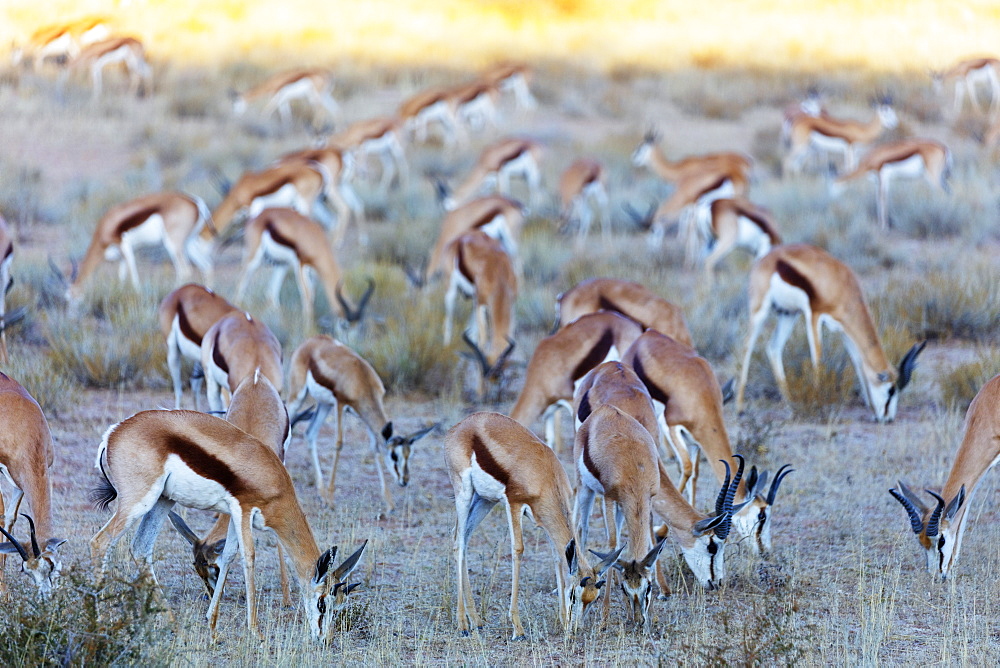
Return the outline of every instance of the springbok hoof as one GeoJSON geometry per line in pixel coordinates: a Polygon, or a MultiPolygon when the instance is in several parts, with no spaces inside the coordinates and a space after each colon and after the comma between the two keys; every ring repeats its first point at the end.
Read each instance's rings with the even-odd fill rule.
{"type": "Polygon", "coordinates": [[[524,634],[520,634],[522,635],[518,635],[512,636],[512,641],[526,641],[528,637],[524,634]]]}

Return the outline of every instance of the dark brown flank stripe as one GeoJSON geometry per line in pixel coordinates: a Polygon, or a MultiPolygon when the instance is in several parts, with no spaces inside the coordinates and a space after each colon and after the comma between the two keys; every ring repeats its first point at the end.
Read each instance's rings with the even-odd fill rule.
{"type": "Polygon", "coordinates": [[[471,437],[472,449],[479,467],[486,473],[498,481],[506,488],[509,483],[509,478],[508,474],[495,460],[482,439],[477,435],[473,434],[471,437]]]}
{"type": "Polygon", "coordinates": [[[645,373],[643,365],[639,356],[637,355],[634,360],[632,366],[638,378],[646,387],[652,399],[658,401],[666,406],[669,398],[668,394],[654,384],[652,380],[645,373]]]}
{"type": "Polygon", "coordinates": [[[591,458],[589,451],[590,438],[586,438],[583,443],[582,452],[582,458],[585,467],[592,476],[599,482],[601,482],[597,468],[591,458]]]}
{"type": "Polygon", "coordinates": [[[178,303],[177,310],[178,324],[182,334],[185,338],[199,346],[201,345],[203,337],[191,326],[183,307],[183,303],[178,303]]]}
{"type": "Polygon", "coordinates": [[[582,377],[589,371],[602,362],[606,357],[613,344],[614,335],[611,329],[605,329],[600,338],[580,363],[574,368],[571,376],[574,381],[582,377]]]}
{"type": "Polygon", "coordinates": [[[465,262],[464,251],[463,253],[464,246],[463,242],[462,243],[457,244],[457,264],[459,271],[468,282],[474,285],[474,279],[465,262]]]}
{"type": "Polygon", "coordinates": [[[621,308],[615,303],[603,295],[598,296],[598,308],[602,310],[611,311],[624,314],[621,308]]]}
{"type": "Polygon", "coordinates": [[[592,412],[592,409],[589,400],[589,390],[582,396],[577,414],[577,418],[582,424],[592,412]]]}
{"type": "Polygon", "coordinates": [[[783,281],[792,286],[803,290],[808,296],[810,303],[815,301],[817,294],[811,282],[802,274],[786,261],[778,259],[776,269],[779,276],[783,281]]]}
{"type": "Polygon", "coordinates": [[[116,235],[120,236],[132,229],[141,225],[153,215],[159,212],[157,207],[147,207],[149,208],[141,209],[127,218],[120,222],[115,231],[116,235]]]}
{"type": "Polygon", "coordinates": [[[247,489],[241,480],[227,464],[206,451],[194,441],[184,436],[175,434],[165,435],[164,442],[166,450],[179,456],[186,465],[199,476],[217,482],[233,495],[238,495],[247,489]]]}
{"type": "Polygon", "coordinates": [[[896,157],[889,161],[890,164],[904,161],[920,153],[919,149],[913,149],[907,153],[896,157]]]}
{"type": "Polygon", "coordinates": [[[476,219],[471,227],[475,228],[480,227],[489,223],[497,216],[503,213],[501,206],[492,206],[486,210],[476,219]]]}
{"type": "Polygon", "coordinates": [[[526,149],[525,145],[520,145],[512,146],[508,154],[500,158],[501,164],[511,161],[522,155],[526,149]]]}
{"type": "Polygon", "coordinates": [[[213,361],[224,373],[228,374],[229,370],[224,358],[219,351],[219,339],[222,332],[217,331],[213,347],[212,354],[213,361]]]}
{"type": "Polygon", "coordinates": [[[270,234],[275,243],[284,246],[288,248],[295,249],[296,245],[292,240],[287,237],[282,235],[274,226],[273,222],[267,222],[265,225],[265,231],[270,234]]]}
{"type": "Polygon", "coordinates": [[[701,197],[721,187],[729,178],[728,176],[721,176],[710,186],[705,188],[699,193],[698,197],[701,197]]]}
{"type": "Polygon", "coordinates": [[[768,221],[758,214],[757,212],[747,208],[739,207],[738,214],[750,220],[760,228],[773,242],[777,242],[780,237],[768,221]]]}
{"type": "Polygon", "coordinates": [[[317,363],[313,358],[309,360],[308,370],[312,375],[315,381],[319,384],[328,389],[339,399],[339,395],[336,390],[336,385],[335,381],[324,374],[317,363]]]}

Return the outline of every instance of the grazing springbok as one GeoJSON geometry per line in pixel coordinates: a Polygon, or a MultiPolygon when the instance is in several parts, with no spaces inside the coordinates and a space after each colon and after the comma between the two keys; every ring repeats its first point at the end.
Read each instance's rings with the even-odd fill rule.
{"type": "Polygon", "coordinates": [[[530,67],[523,63],[500,63],[486,70],[479,75],[481,79],[496,87],[501,91],[513,94],[515,101],[520,108],[527,110],[537,108],[537,102],[530,90],[529,83],[532,73],[530,67]]]}
{"type": "Polygon", "coordinates": [[[12,65],[18,65],[24,62],[30,66],[36,68],[45,61],[52,60],[62,64],[68,63],[79,54],[81,48],[110,37],[109,21],[103,17],[92,16],[41,28],[31,35],[26,45],[15,47],[12,51],[12,65]]]}
{"type": "Polygon", "coordinates": [[[990,112],[995,112],[1000,106],[1000,60],[993,57],[981,57],[961,61],[945,71],[933,73],[933,81],[936,90],[941,91],[946,86],[951,86],[953,90],[953,112],[957,114],[961,109],[966,95],[976,112],[982,111],[976,92],[977,87],[984,84],[988,87],[990,94],[990,112]]]}
{"type": "Polygon", "coordinates": [[[304,341],[292,355],[289,372],[289,412],[298,420],[307,415],[298,411],[310,396],[316,403],[306,434],[314,466],[317,489],[324,500],[332,507],[337,470],[343,445],[345,409],[349,409],[362,421],[368,432],[387,512],[395,510],[392,496],[385,474],[385,467],[401,487],[407,486],[409,479],[409,460],[413,444],[432,430],[434,426],[426,427],[408,435],[396,434],[384,406],[385,387],[378,375],[369,363],[349,348],[328,335],[316,335],[304,341]],[[317,443],[320,431],[332,408],[336,409],[336,440],[329,478],[325,484],[319,459],[317,443]]]}
{"type": "Polygon", "coordinates": [[[407,186],[409,175],[408,164],[403,146],[403,121],[398,117],[380,117],[358,121],[330,138],[328,145],[353,152],[360,171],[364,175],[369,157],[373,155],[377,156],[381,165],[380,189],[384,194],[395,180],[401,188],[407,186]]]}
{"type": "Polygon", "coordinates": [[[628,557],[619,559],[615,566],[625,575],[622,586],[631,607],[633,620],[649,632],[649,608],[653,585],[653,566],[663,547],[665,536],[654,545],[650,529],[653,512],[666,520],[668,527],[674,529],[686,560],[701,585],[711,587],[724,577],[723,548],[732,512],[731,495],[728,508],[725,500],[730,488],[739,484],[727,481],[720,494],[722,512],[713,517],[704,517],[684,501],[662,469],[655,443],[658,430],[649,393],[634,372],[622,362],[606,362],[590,372],[574,397],[577,418],[581,423],[575,440],[574,459],[578,475],[576,517],[582,544],[586,543],[590,512],[596,494],[603,495],[605,524],[612,551],[617,547],[623,522],[629,526],[628,557]]]}
{"type": "Polygon", "coordinates": [[[705,173],[727,176],[735,182],[748,182],[753,163],[752,159],[740,153],[732,152],[720,152],[691,156],[675,161],[668,160],[657,144],[660,135],[654,130],[649,130],[632,155],[632,164],[636,167],[646,167],[667,183],[677,183],[705,173]]]}
{"type": "Polygon", "coordinates": [[[777,322],[766,352],[783,398],[791,401],[782,361],[782,352],[800,313],[805,316],[807,337],[814,371],[818,374],[822,345],[822,327],[843,333],[843,341],[855,368],[864,398],[878,422],[890,422],[895,418],[899,394],[908,384],[918,356],[927,342],[916,343],[905,355],[896,369],[886,359],[857,278],[851,269],[821,249],[807,244],[778,245],[751,268],[749,291],[750,330],[736,395],[737,410],[742,410],[751,357],[758,337],[769,314],[775,313],[777,322]]]}
{"type": "Polygon", "coordinates": [[[457,121],[454,108],[449,97],[449,88],[436,87],[416,93],[401,104],[397,114],[411,137],[419,143],[424,143],[428,140],[430,124],[436,124],[439,128],[443,144],[450,148],[459,142],[459,135],[462,131],[457,121]]]}
{"type": "Polygon", "coordinates": [[[952,164],[952,156],[950,150],[944,145],[936,141],[923,139],[910,139],[878,145],[869,151],[854,170],[838,178],[833,184],[832,191],[835,196],[839,196],[843,184],[866,174],[874,175],[877,183],[876,198],[879,224],[883,230],[888,230],[890,222],[888,213],[889,195],[889,185],[893,179],[904,177],[914,178],[923,176],[930,185],[946,193],[950,193],[949,180],[952,164]]]}
{"type": "Polygon", "coordinates": [[[211,242],[214,235],[211,215],[203,200],[196,196],[175,192],[162,192],[142,196],[115,206],[108,210],[98,222],[85,255],[66,293],[66,298],[72,305],[82,298],[84,284],[105,259],[119,261],[119,279],[124,280],[127,273],[135,290],[140,290],[140,281],[134,250],[141,246],[162,245],[173,263],[179,283],[190,275],[190,264],[195,264],[208,279],[212,273],[211,242]]]}
{"type": "Polygon", "coordinates": [[[360,321],[375,284],[370,281],[368,289],[356,308],[344,296],[341,288],[343,275],[339,264],[321,225],[290,208],[267,208],[246,224],[244,236],[244,266],[239,279],[236,300],[241,301],[251,278],[256,275],[265,261],[273,265],[274,269],[268,290],[270,305],[276,310],[280,308],[280,291],[287,272],[291,269],[295,275],[299,289],[304,322],[311,325],[313,321],[314,295],[313,282],[317,275],[324,288],[331,309],[342,319],[350,323],[360,321]]]}
{"type": "Polygon", "coordinates": [[[331,93],[334,86],[332,75],[328,71],[317,69],[296,69],[273,75],[259,84],[240,94],[233,94],[233,110],[238,115],[244,114],[251,103],[264,102],[262,117],[267,118],[277,111],[282,123],[289,124],[291,120],[291,101],[302,100],[311,105],[314,113],[319,109],[323,109],[332,117],[337,117],[339,108],[331,93]]]}
{"type": "Polygon", "coordinates": [[[450,269],[454,259],[445,252],[454,240],[466,233],[475,230],[480,230],[489,236],[498,240],[511,258],[515,259],[518,253],[517,242],[524,219],[521,203],[498,195],[491,195],[477,198],[446,213],[442,223],[438,238],[431,253],[423,279],[425,283],[431,280],[439,273],[450,269]]]}
{"type": "Polygon", "coordinates": [[[329,146],[325,147],[306,149],[287,154],[278,160],[276,164],[303,162],[314,162],[326,168],[325,188],[323,194],[327,202],[332,203],[337,216],[336,227],[333,237],[334,245],[338,247],[342,245],[347,229],[353,222],[358,228],[359,239],[364,246],[368,241],[364,218],[364,205],[353,188],[350,181],[354,166],[354,158],[347,150],[338,147],[329,146]]]}
{"type": "Polygon", "coordinates": [[[7,554],[18,554],[21,559],[21,571],[30,577],[43,596],[48,596],[54,586],[61,566],[56,549],[66,541],[53,536],[53,525],[51,505],[51,481],[48,474],[54,460],[54,450],[48,424],[37,401],[15,380],[0,372],[0,476],[13,486],[12,492],[5,498],[0,493],[0,530],[9,542],[0,543],[0,590],[5,588],[3,573],[7,554]],[[28,520],[30,535],[30,550],[12,535],[21,504],[26,499],[32,515],[21,513],[28,520]]]}
{"type": "Polygon", "coordinates": [[[220,412],[224,409],[223,388],[231,394],[247,378],[252,376],[259,369],[280,392],[283,385],[281,345],[269,328],[262,322],[251,317],[249,313],[234,311],[223,316],[205,332],[202,342],[201,360],[206,380],[206,388],[210,410],[220,412]]]}
{"type": "Polygon", "coordinates": [[[600,595],[606,581],[600,579],[621,554],[621,549],[611,554],[596,567],[591,567],[583,550],[577,548],[578,542],[572,523],[572,488],[564,470],[554,453],[525,428],[512,419],[497,413],[479,412],[464,419],[449,430],[445,437],[444,454],[454,492],[457,517],[455,540],[458,627],[463,635],[468,635],[470,623],[480,629],[483,624],[472,596],[466,556],[470,536],[490,510],[500,501],[504,504],[510,531],[512,558],[512,584],[509,617],[513,626],[512,639],[526,638],[518,608],[518,587],[521,557],[524,550],[521,523],[523,513],[528,509],[535,523],[544,529],[553,547],[556,569],[560,620],[566,633],[575,633],[587,611],[600,595]]]}
{"type": "Polygon", "coordinates": [[[672,303],[660,297],[644,286],[636,282],[618,279],[598,277],[584,280],[569,290],[556,297],[556,329],[564,327],[584,315],[602,310],[619,313],[635,321],[644,329],[654,329],[688,346],[692,346],[692,340],[682,310],[672,303]]]}
{"type": "MultiPolygon", "coordinates": [[[[284,461],[285,451],[291,436],[290,422],[286,408],[277,391],[267,378],[255,370],[254,375],[243,380],[233,394],[225,419],[272,448],[280,460],[284,461]]],[[[210,598],[214,595],[220,571],[218,559],[224,551],[231,516],[222,513],[203,540],[188,526],[182,517],[171,511],[169,516],[173,525],[192,547],[194,569],[204,582],[210,598]]],[[[291,605],[287,571],[282,546],[278,543],[278,561],[283,605],[287,607],[291,605]]]]}
{"type": "Polygon", "coordinates": [[[201,347],[204,336],[215,323],[224,316],[239,310],[224,298],[205,287],[197,284],[186,284],[169,293],[161,302],[158,309],[158,320],[167,345],[167,362],[173,385],[175,400],[175,408],[181,408],[183,392],[182,370],[181,366],[183,357],[193,360],[194,366],[190,379],[190,383],[196,410],[199,410],[199,396],[204,374],[201,362],[201,347]]]}
{"type": "Polygon", "coordinates": [[[454,260],[449,287],[445,297],[444,345],[448,345],[451,341],[455,302],[459,292],[474,301],[472,321],[476,336],[474,341],[463,331],[463,339],[471,347],[482,373],[478,380],[480,397],[484,393],[486,380],[498,378],[506,360],[513,349],[514,305],[518,289],[516,274],[510,257],[499,242],[481,231],[473,231],[455,239],[446,251],[454,260]]]}
{"type": "Polygon", "coordinates": [[[539,416],[543,417],[545,442],[558,453],[562,448],[561,439],[560,408],[572,412],[571,402],[577,387],[587,373],[602,362],[620,359],[621,355],[642,333],[642,327],[631,319],[611,310],[583,315],[553,334],[540,341],[527,365],[523,388],[510,414],[513,419],[528,428],[539,416]]]}
{"type": "Polygon", "coordinates": [[[959,555],[968,519],[969,500],[978,488],[986,473],[1000,460],[1000,374],[983,385],[968,409],[964,425],[964,435],[947,479],[940,494],[926,490],[935,501],[933,508],[927,506],[900,480],[897,489],[891,489],[890,494],[902,504],[908,515],[912,529],[926,553],[927,572],[936,573],[942,578],[947,578],[959,555]]]}
{"type": "Polygon", "coordinates": [[[511,196],[511,178],[516,175],[524,179],[528,192],[528,201],[532,207],[538,208],[542,194],[539,163],[542,153],[542,145],[532,140],[520,138],[505,138],[486,146],[463,182],[455,188],[454,192],[444,197],[443,203],[446,210],[452,210],[469,201],[481,190],[495,187],[502,196],[511,196]]]}
{"type": "Polygon", "coordinates": [[[115,65],[123,65],[126,71],[129,83],[129,94],[134,95],[147,92],[152,86],[152,69],[147,60],[144,47],[141,41],[133,37],[107,37],[108,38],[85,46],[71,61],[64,74],[63,81],[73,73],[89,68],[92,84],[92,98],[96,100],[102,92],[104,68],[115,65]]]}
{"type": "Polygon", "coordinates": [[[898,126],[898,119],[889,98],[880,98],[875,105],[874,117],[868,122],[836,119],[826,115],[820,116],[799,115],[792,119],[788,134],[788,152],[783,162],[783,172],[788,175],[800,172],[807,157],[811,151],[838,152],[843,154],[843,171],[850,171],[856,168],[855,150],[857,146],[874,141],[885,130],[890,130],[898,126]]]}
{"type": "Polygon", "coordinates": [[[561,215],[564,225],[576,224],[578,243],[585,241],[594,218],[599,216],[602,236],[606,238],[610,225],[610,217],[608,197],[604,184],[604,171],[601,164],[591,159],[581,158],[574,161],[562,174],[559,184],[559,191],[562,209],[561,215]]]}
{"type": "Polygon", "coordinates": [[[99,446],[95,466],[102,471],[102,481],[90,498],[103,510],[117,500],[115,513],[90,541],[92,558],[104,577],[111,547],[138,521],[138,527],[131,552],[139,562],[141,575],[159,592],[153,566],[155,541],[165,519],[175,504],[228,514],[230,521],[225,547],[218,559],[220,571],[206,617],[214,637],[223,587],[232,561],[238,549],[242,556],[246,593],[247,625],[251,632],[258,632],[253,528],[273,530],[293,563],[312,638],[326,642],[334,629],[334,612],[345,604],[350,587],[344,582],[356,566],[366,544],[337,568],[332,568],[336,546],[321,553],[296,496],[293,482],[277,454],[267,445],[223,419],[193,411],[142,411],[108,428],[99,446]]]}
{"type": "Polygon", "coordinates": [[[704,260],[706,276],[711,280],[714,275],[715,266],[734,249],[742,249],[753,255],[756,260],[762,257],[773,247],[782,243],[781,237],[769,212],[745,198],[724,198],[713,201],[710,205],[704,220],[698,221],[703,235],[708,241],[709,254],[704,260]]]}
{"type": "MultiPolygon", "coordinates": [[[[646,330],[623,355],[622,363],[630,365],[651,396],[659,429],[677,460],[681,471],[680,493],[687,491],[688,503],[695,504],[701,450],[719,482],[727,477],[727,462],[737,469],[738,464],[732,449],[723,417],[723,393],[709,364],[692,349],[656,331],[646,330]]],[[[782,465],[768,491],[764,491],[769,472],[757,473],[755,466],[735,490],[735,500],[743,506],[732,516],[739,540],[750,540],[753,551],[759,554],[770,552],[772,545],[771,527],[772,509],[781,481],[792,469],[782,465]]]]}

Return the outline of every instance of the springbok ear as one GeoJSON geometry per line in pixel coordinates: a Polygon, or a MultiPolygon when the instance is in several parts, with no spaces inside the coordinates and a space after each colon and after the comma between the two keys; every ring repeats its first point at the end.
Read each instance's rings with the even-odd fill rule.
{"type": "Polygon", "coordinates": [[[692,534],[696,537],[700,537],[712,531],[722,523],[726,517],[726,513],[707,518],[700,521],[695,524],[692,529],[692,534]]]}
{"type": "Polygon", "coordinates": [[[963,504],[966,498],[965,485],[962,485],[960,491],[952,500],[948,505],[945,511],[945,518],[950,521],[952,520],[957,512],[963,504]]]}
{"type": "Polygon", "coordinates": [[[198,536],[194,533],[186,523],[183,518],[174,511],[170,511],[169,516],[170,521],[178,532],[183,537],[189,542],[191,546],[195,546],[200,542],[198,536]]]}
{"type": "MultiPolygon", "coordinates": [[[[593,549],[589,549],[589,551],[603,561],[607,559],[612,553],[601,553],[593,549]]],[[[621,563],[616,560],[611,565],[615,568],[621,572],[624,572],[624,567],[621,563]]]]}
{"type": "Polygon", "coordinates": [[[381,434],[384,439],[388,441],[392,437],[393,433],[393,426],[391,420],[384,425],[381,431],[381,434]]]}
{"type": "Polygon", "coordinates": [[[889,382],[891,379],[891,375],[887,372],[881,372],[877,374],[877,379],[881,382],[889,382]]]}
{"type": "Polygon", "coordinates": [[[210,549],[213,554],[217,555],[221,555],[225,548],[227,540],[223,539],[213,544],[210,549]]]}
{"type": "Polygon", "coordinates": [[[358,549],[336,568],[333,574],[336,581],[341,581],[350,575],[357,566],[361,556],[368,543],[368,539],[358,549]]]}
{"type": "Polygon", "coordinates": [[[315,573],[313,579],[313,583],[320,583],[325,579],[329,570],[329,567],[337,552],[337,546],[333,546],[321,554],[317,561],[315,573]]]}
{"type": "Polygon", "coordinates": [[[642,567],[646,569],[650,568],[657,560],[665,544],[665,538],[659,540],[657,543],[645,557],[642,562],[642,567]]]}
{"type": "Polygon", "coordinates": [[[356,589],[361,586],[361,583],[352,583],[354,584],[347,585],[345,589],[345,595],[349,594],[356,589]]]}
{"type": "Polygon", "coordinates": [[[63,544],[68,541],[65,539],[53,538],[49,538],[46,542],[45,547],[45,551],[55,551],[63,544]]]}
{"type": "Polygon", "coordinates": [[[571,575],[575,575],[577,571],[577,556],[575,542],[575,538],[570,540],[570,541],[565,548],[564,552],[569,572],[571,575]]]}
{"type": "Polygon", "coordinates": [[[594,568],[595,572],[599,579],[611,567],[616,564],[619,557],[626,547],[628,543],[623,543],[617,550],[605,556],[605,558],[594,568]]]}
{"type": "Polygon", "coordinates": [[[10,542],[4,542],[0,544],[0,554],[21,554],[21,550],[14,544],[10,542]]]}
{"type": "Polygon", "coordinates": [[[405,439],[411,445],[425,436],[438,427],[440,423],[434,423],[408,435],[405,439]]]}

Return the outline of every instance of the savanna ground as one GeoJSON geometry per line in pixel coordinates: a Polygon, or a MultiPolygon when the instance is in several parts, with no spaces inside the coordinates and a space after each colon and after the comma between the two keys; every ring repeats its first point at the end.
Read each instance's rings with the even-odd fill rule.
{"type": "MultiPolygon", "coordinates": [[[[942,484],[960,438],[963,411],[981,383],[1000,370],[1000,277],[996,156],[975,141],[986,120],[973,114],[948,115],[925,75],[843,67],[822,73],[699,62],[666,70],[636,66],[597,69],[551,60],[539,65],[533,85],[541,107],[530,113],[506,108],[501,130],[478,133],[471,145],[450,153],[435,145],[410,147],[411,183],[384,196],[362,180],[357,187],[369,210],[371,243],[362,247],[353,232],[339,255],[354,293],[370,275],[377,283],[368,321],[347,340],[376,366],[390,390],[389,410],[403,432],[434,421],[448,427],[476,409],[509,410],[522,382],[518,363],[505,376],[497,402],[478,402],[460,345],[440,346],[443,287],[411,288],[402,267],[421,265],[442,219],[425,172],[460,179],[482,145],[505,133],[542,140],[548,204],[532,212],[520,243],[525,274],[518,300],[515,362],[524,362],[552,324],[554,296],[590,275],[637,279],[684,309],[696,345],[723,381],[737,374],[747,324],[745,279],[751,260],[738,253],[727,258],[711,287],[700,273],[681,269],[681,249],[672,238],[655,250],[621,211],[622,202],[642,209],[670,191],[649,174],[632,170],[628,157],[646,128],[655,123],[670,157],[719,150],[744,150],[757,160],[751,198],[772,210],[786,240],[819,244],[858,272],[888,355],[895,361],[915,340],[930,339],[893,425],[876,425],[863,405],[845,352],[836,337],[827,337],[826,372],[814,388],[801,328],[785,350],[796,403],[781,403],[762,353],[754,358],[746,415],[725,408],[734,447],[760,468],[794,465],[775,506],[773,554],[762,560],[737,543],[726,549],[728,577],[720,591],[703,592],[672,547],[664,555],[673,594],[652,604],[652,636],[634,631],[617,600],[606,629],[595,612],[576,637],[564,637],[558,623],[548,542],[541,530],[527,529],[520,606],[530,641],[509,642],[509,537],[500,512],[487,519],[471,542],[471,579],[487,625],[468,639],[455,633],[452,541],[454,511],[438,433],[413,450],[410,487],[393,489],[398,510],[386,519],[367,439],[351,417],[334,509],[319,503],[301,436],[286,461],[319,543],[349,549],[371,539],[355,578],[362,582],[330,646],[313,645],[296,609],[281,608],[273,549],[257,551],[263,641],[246,634],[241,571],[233,570],[223,602],[219,643],[212,643],[203,616],[202,586],[190,571],[188,545],[167,526],[157,544],[157,571],[175,620],[149,607],[144,593],[128,586],[135,569],[121,540],[114,586],[95,592],[86,542],[108,518],[88,505],[87,491],[97,483],[93,454],[107,426],[141,410],[173,404],[154,308],[175,281],[163,252],[140,253],[145,286],[138,296],[105,265],[91,283],[80,316],[69,318],[48,260],[64,268],[87,247],[95,221],[112,205],[148,191],[179,188],[218,203],[211,176],[216,169],[231,178],[314,141],[317,124],[300,109],[291,128],[252,114],[234,119],[224,94],[298,62],[227,61],[209,68],[155,57],[156,80],[152,94],[136,100],[115,89],[95,104],[84,85],[57,86],[52,73],[5,69],[0,77],[0,209],[16,231],[14,306],[29,306],[29,317],[11,336],[12,362],[3,369],[31,390],[46,411],[57,449],[53,475],[55,527],[63,537],[64,584],[50,603],[40,603],[10,562],[5,572],[14,603],[0,608],[0,661],[6,665],[39,663],[270,664],[367,663],[530,664],[996,664],[1000,656],[996,475],[989,475],[974,498],[969,531],[953,578],[942,584],[927,575],[902,509],[885,491],[900,477],[918,489],[942,484]],[[815,83],[824,89],[832,114],[868,118],[870,96],[893,92],[902,123],[892,135],[940,138],[955,151],[953,193],[944,196],[918,181],[894,189],[891,232],[877,230],[872,184],[858,181],[836,200],[828,196],[824,162],[810,176],[779,178],[781,109],[815,83]],[[554,188],[561,170],[580,154],[597,158],[607,167],[615,229],[607,242],[595,233],[584,250],[557,231],[554,188]]],[[[354,61],[336,65],[343,122],[391,112],[401,99],[426,86],[460,81],[473,72],[460,66],[370,65],[354,61]]],[[[261,278],[243,306],[266,321],[289,354],[311,331],[300,319],[296,289],[287,283],[280,313],[266,307],[261,278]]],[[[213,288],[231,298],[242,253],[237,243],[222,251],[213,288]]],[[[703,477],[698,500],[707,505],[716,485],[703,477]]],[[[210,518],[190,511],[188,520],[204,531],[210,518]]],[[[326,303],[319,307],[320,331],[332,324],[326,303]]]]}

